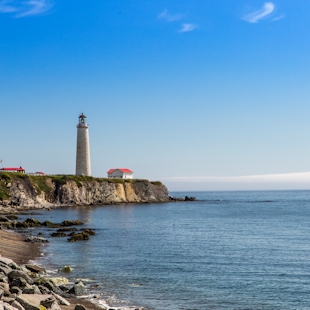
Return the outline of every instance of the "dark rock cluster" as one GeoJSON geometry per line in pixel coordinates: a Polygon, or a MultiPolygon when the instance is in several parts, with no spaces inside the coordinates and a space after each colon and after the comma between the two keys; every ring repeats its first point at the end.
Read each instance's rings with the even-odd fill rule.
{"type": "MultiPolygon", "coordinates": [[[[3,227],[7,229],[15,229],[38,228],[58,228],[56,232],[51,233],[50,237],[68,237],[68,242],[73,242],[85,240],[89,240],[89,236],[96,234],[92,229],[88,228],[84,228],[79,230],[75,227],[71,226],[82,225],[84,224],[78,220],[66,220],[60,223],[55,223],[48,221],[41,222],[33,218],[27,218],[24,222],[19,222],[14,219],[14,221],[10,220],[8,216],[1,215],[0,218],[0,228],[3,227]]],[[[25,238],[26,242],[37,243],[41,243],[50,242],[45,238],[37,236],[29,236],[25,238]]]]}
{"type": "Polygon", "coordinates": [[[85,240],[89,240],[89,236],[91,235],[95,235],[95,233],[92,229],[86,228],[88,229],[82,229],[78,232],[76,228],[67,228],[63,229],[59,229],[55,232],[51,234],[51,237],[70,237],[66,240],[68,240],[68,242],[73,242],[85,240]],[[69,234],[66,233],[70,232],[69,233],[69,234]]]}
{"type": "Polygon", "coordinates": [[[185,196],[184,198],[182,197],[177,197],[169,196],[169,201],[196,201],[196,198],[195,197],[191,197],[185,196]]]}
{"type": "MultiPolygon", "coordinates": [[[[76,282],[73,286],[69,287],[65,285],[56,285],[57,282],[69,283],[66,278],[45,278],[45,270],[38,266],[28,264],[24,265],[18,265],[12,260],[0,256],[0,309],[9,310],[61,310],[60,305],[69,306],[70,302],[66,298],[77,296],[85,295],[85,285],[80,281],[76,282]]],[[[74,310],[86,310],[86,308],[82,305],[77,305],[74,310]]]]}
{"type": "Polygon", "coordinates": [[[40,221],[33,218],[28,218],[24,221],[22,222],[16,221],[15,217],[12,221],[9,216],[9,215],[6,216],[2,215],[0,217],[0,226],[9,229],[19,229],[39,227],[57,228],[74,226],[79,225],[83,225],[82,221],[77,220],[73,221],[74,220],[66,220],[60,223],[55,223],[48,221],[40,222],[40,221]]]}

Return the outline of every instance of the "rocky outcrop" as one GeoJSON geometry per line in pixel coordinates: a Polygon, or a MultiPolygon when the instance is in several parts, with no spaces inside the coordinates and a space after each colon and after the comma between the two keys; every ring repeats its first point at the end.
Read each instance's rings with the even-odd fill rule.
{"type": "MultiPolygon", "coordinates": [[[[165,202],[169,200],[167,188],[161,182],[151,182],[144,180],[99,179],[101,178],[69,176],[57,176],[53,177],[43,176],[31,176],[25,175],[21,176],[16,174],[0,173],[0,207],[5,208],[25,209],[26,208],[46,208],[56,206],[83,205],[93,205],[104,204],[127,203],[165,202]]],[[[3,217],[2,222],[7,220],[3,217]]]]}

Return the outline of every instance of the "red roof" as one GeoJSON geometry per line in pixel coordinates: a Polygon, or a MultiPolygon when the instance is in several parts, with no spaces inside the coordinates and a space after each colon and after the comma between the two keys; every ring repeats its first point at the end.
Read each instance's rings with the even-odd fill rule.
{"type": "Polygon", "coordinates": [[[113,173],[115,170],[119,170],[124,173],[132,173],[134,172],[127,168],[117,168],[115,169],[111,169],[106,173],[113,173]]]}
{"type": "Polygon", "coordinates": [[[12,168],[10,168],[4,167],[6,168],[1,168],[0,170],[5,171],[25,171],[25,169],[21,167],[17,168],[16,167],[12,168]]]}

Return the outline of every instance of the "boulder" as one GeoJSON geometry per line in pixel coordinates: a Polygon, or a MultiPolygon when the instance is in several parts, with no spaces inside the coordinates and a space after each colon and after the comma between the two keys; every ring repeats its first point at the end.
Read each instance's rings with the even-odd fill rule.
{"type": "Polygon", "coordinates": [[[37,285],[43,285],[49,281],[49,280],[44,277],[40,277],[40,278],[35,279],[34,283],[37,285]]]}
{"type": "Polygon", "coordinates": [[[15,301],[12,302],[11,305],[18,310],[25,310],[25,309],[19,302],[15,300],[15,301]]]}
{"type": "Polygon", "coordinates": [[[56,228],[60,226],[58,225],[47,220],[48,221],[43,222],[42,225],[50,228],[56,228]]]}
{"type": "Polygon", "coordinates": [[[42,223],[40,221],[33,218],[29,218],[27,219],[22,223],[26,223],[28,226],[29,227],[38,227],[42,226],[42,223]]]}
{"type": "Polygon", "coordinates": [[[27,287],[28,284],[27,281],[23,278],[20,277],[18,278],[13,279],[10,283],[10,287],[17,287],[22,288],[27,287]]]}
{"type": "Polygon", "coordinates": [[[23,241],[27,242],[36,243],[47,243],[50,242],[46,239],[42,237],[33,236],[29,236],[23,241]]]}
{"type": "Polygon", "coordinates": [[[55,286],[51,280],[49,280],[45,283],[43,283],[43,287],[44,286],[49,289],[49,290],[58,294],[60,294],[62,292],[56,285],[55,286]]]}
{"type": "Polygon", "coordinates": [[[4,298],[4,291],[1,287],[0,290],[0,298],[1,300],[3,296],[4,298]]]}
{"type": "Polygon", "coordinates": [[[16,301],[20,303],[25,309],[26,310],[43,310],[40,308],[40,304],[42,300],[46,300],[48,298],[52,296],[50,295],[46,295],[28,294],[24,294],[17,296],[16,301]]]}
{"type": "Polygon", "coordinates": [[[195,197],[191,197],[185,196],[185,199],[183,200],[188,201],[196,201],[196,198],[195,197]]]}
{"type": "Polygon", "coordinates": [[[59,285],[59,289],[60,288],[62,292],[66,292],[70,289],[65,285],[59,285]]]}
{"type": "Polygon", "coordinates": [[[78,281],[72,288],[68,290],[69,295],[70,294],[73,294],[77,296],[85,295],[85,288],[84,284],[80,281],[78,281]]]}
{"type": "Polygon", "coordinates": [[[37,273],[46,273],[46,270],[38,266],[34,265],[26,264],[28,265],[25,265],[26,268],[32,272],[37,273]]]}
{"type": "Polygon", "coordinates": [[[11,305],[8,303],[4,302],[3,304],[4,310],[16,310],[16,308],[15,308],[11,305]]]}
{"type": "Polygon", "coordinates": [[[18,216],[14,214],[9,214],[5,216],[10,220],[17,220],[18,218],[18,216]]]}
{"type": "Polygon", "coordinates": [[[15,300],[17,296],[17,294],[13,293],[12,293],[6,298],[9,298],[15,300]]]}
{"type": "Polygon", "coordinates": [[[32,287],[25,287],[23,290],[23,294],[41,294],[41,292],[39,288],[35,285],[30,286],[32,287]]]}
{"type": "Polygon", "coordinates": [[[89,235],[87,233],[83,232],[82,233],[78,233],[78,234],[73,233],[70,238],[69,237],[67,241],[69,242],[73,242],[85,240],[89,240],[89,235]]]}
{"type": "Polygon", "coordinates": [[[63,277],[56,277],[48,279],[55,285],[61,285],[68,284],[69,282],[69,280],[67,278],[63,277]]]}
{"type": "Polygon", "coordinates": [[[63,272],[68,273],[72,272],[72,268],[69,266],[64,266],[64,267],[59,270],[59,271],[63,272]]]}
{"type": "Polygon", "coordinates": [[[10,283],[15,279],[21,278],[25,279],[28,284],[33,284],[34,282],[27,274],[22,271],[18,270],[14,270],[12,271],[8,274],[8,278],[10,283]]]}
{"type": "Polygon", "coordinates": [[[83,229],[83,232],[88,234],[89,235],[96,235],[96,233],[91,229],[83,229]]]}
{"type": "Polygon", "coordinates": [[[0,273],[0,283],[7,283],[8,282],[8,278],[4,273],[0,273]]]}
{"type": "Polygon", "coordinates": [[[61,310],[61,309],[57,301],[54,297],[51,297],[41,301],[40,305],[44,306],[47,310],[61,310]]]}
{"type": "Polygon", "coordinates": [[[70,226],[83,225],[83,222],[82,222],[78,220],[75,221],[71,220],[67,220],[63,221],[60,225],[63,226],[67,226],[65,227],[70,226]]]}
{"type": "Polygon", "coordinates": [[[13,262],[8,265],[8,266],[14,270],[22,270],[22,267],[21,267],[14,262],[13,262]]]}
{"type": "Polygon", "coordinates": [[[42,295],[43,294],[51,294],[51,291],[46,287],[42,285],[39,285],[38,287],[42,295]]]}
{"type": "MultiPolygon", "coordinates": [[[[2,300],[4,302],[10,303],[11,304],[15,299],[16,298],[7,297],[3,297],[2,300]]],[[[1,304],[1,300],[0,302],[1,304]]]]}
{"type": "Polygon", "coordinates": [[[22,294],[23,291],[18,287],[17,286],[13,286],[12,288],[11,286],[10,292],[13,294],[17,294],[18,295],[22,294]]]}
{"type": "Polygon", "coordinates": [[[15,262],[11,259],[0,256],[0,262],[4,264],[8,265],[12,263],[13,263],[15,262]]]}
{"type": "Polygon", "coordinates": [[[78,304],[77,304],[74,309],[75,310],[87,310],[84,305],[78,304]]]}
{"type": "Polygon", "coordinates": [[[1,271],[4,275],[8,275],[12,270],[12,268],[7,265],[1,264],[0,265],[0,273],[1,271]]]}
{"type": "Polygon", "coordinates": [[[10,288],[8,283],[0,283],[0,287],[4,292],[4,296],[6,296],[10,295],[10,288]]]}
{"type": "Polygon", "coordinates": [[[51,234],[51,237],[65,237],[68,235],[66,233],[62,232],[55,232],[51,234]]]}
{"type": "Polygon", "coordinates": [[[4,310],[4,308],[3,301],[0,301],[0,310],[4,310]]]}
{"type": "Polygon", "coordinates": [[[69,302],[64,298],[57,294],[52,292],[52,294],[60,305],[64,305],[69,306],[70,304],[70,302],[69,302]]]}

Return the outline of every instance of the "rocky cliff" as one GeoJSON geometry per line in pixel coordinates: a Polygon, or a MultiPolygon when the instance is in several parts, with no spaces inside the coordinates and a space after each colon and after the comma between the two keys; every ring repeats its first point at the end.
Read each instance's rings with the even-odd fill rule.
{"type": "Polygon", "coordinates": [[[65,175],[63,176],[33,176],[14,173],[0,173],[0,205],[2,208],[13,207],[20,209],[25,208],[40,208],[56,206],[83,205],[92,205],[118,203],[133,203],[162,202],[169,201],[168,192],[167,188],[161,182],[150,182],[146,180],[133,180],[107,179],[88,177],[81,177],[65,175]]]}

